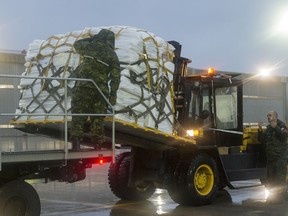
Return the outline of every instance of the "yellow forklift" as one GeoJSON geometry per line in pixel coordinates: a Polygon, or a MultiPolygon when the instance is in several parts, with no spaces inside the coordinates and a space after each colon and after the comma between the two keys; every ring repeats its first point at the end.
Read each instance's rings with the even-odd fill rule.
{"type": "Polygon", "coordinates": [[[115,162],[110,165],[108,176],[111,191],[118,197],[125,200],[139,200],[149,198],[157,188],[166,189],[174,202],[184,205],[206,205],[212,202],[218,190],[227,186],[233,190],[233,181],[257,179],[265,180],[266,176],[265,157],[263,145],[251,138],[251,128],[246,128],[244,136],[243,119],[242,84],[241,80],[237,80],[237,74],[218,74],[212,68],[204,75],[188,75],[188,64],[192,61],[181,56],[181,46],[178,42],[169,41],[175,48],[174,62],[175,66],[173,85],[174,89],[174,105],[175,117],[174,121],[175,135],[167,134],[151,129],[143,128],[116,120],[116,142],[130,147],[131,151],[122,153],[116,156],[115,162]]]}

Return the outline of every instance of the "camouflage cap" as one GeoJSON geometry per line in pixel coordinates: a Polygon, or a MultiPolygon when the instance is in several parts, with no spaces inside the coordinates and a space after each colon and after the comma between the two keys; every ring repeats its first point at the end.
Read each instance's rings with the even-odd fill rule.
{"type": "Polygon", "coordinates": [[[94,41],[92,42],[96,42],[100,41],[106,43],[114,49],[115,47],[115,36],[113,32],[107,29],[102,29],[98,34],[94,35],[92,40],[94,41]]]}

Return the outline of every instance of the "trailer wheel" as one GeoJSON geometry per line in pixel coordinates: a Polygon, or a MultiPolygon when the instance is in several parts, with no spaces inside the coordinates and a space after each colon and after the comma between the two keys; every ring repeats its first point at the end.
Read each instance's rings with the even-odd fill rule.
{"type": "Polygon", "coordinates": [[[40,214],[41,209],[41,205],[39,197],[37,191],[29,184],[24,181],[20,180],[16,180],[9,182],[1,187],[0,190],[0,215],[7,216],[27,216],[25,215],[34,216],[39,216],[40,214]]]}
{"type": "Polygon", "coordinates": [[[153,182],[147,181],[139,181],[135,182],[128,186],[129,176],[130,167],[131,161],[131,156],[128,156],[123,159],[119,171],[119,179],[120,187],[122,192],[122,196],[121,198],[125,200],[144,200],[150,198],[154,193],[156,189],[155,184],[154,186],[153,182]]]}
{"type": "Polygon", "coordinates": [[[115,161],[115,163],[111,163],[109,167],[108,174],[108,180],[109,186],[111,190],[114,195],[120,198],[122,197],[122,191],[120,190],[119,177],[119,171],[120,165],[123,160],[126,156],[130,155],[130,152],[124,152],[116,156],[115,161]]]}
{"type": "Polygon", "coordinates": [[[168,191],[172,199],[176,202],[183,205],[192,205],[196,206],[210,204],[213,200],[218,190],[219,178],[218,170],[216,163],[213,158],[205,154],[200,154],[195,156],[192,160],[189,165],[183,163],[181,169],[176,185],[170,187],[168,191]]]}
{"type": "Polygon", "coordinates": [[[189,167],[189,163],[188,163],[184,160],[180,160],[177,165],[177,167],[174,173],[174,181],[169,185],[167,189],[168,193],[173,201],[179,204],[184,205],[188,205],[187,201],[189,201],[189,195],[187,192],[187,172],[189,167]]]}

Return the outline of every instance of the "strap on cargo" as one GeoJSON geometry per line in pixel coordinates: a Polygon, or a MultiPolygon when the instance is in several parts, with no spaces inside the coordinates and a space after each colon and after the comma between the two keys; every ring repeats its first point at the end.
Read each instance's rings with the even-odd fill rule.
{"type": "MultiPolygon", "coordinates": [[[[173,125],[173,123],[169,117],[169,116],[173,116],[173,109],[166,100],[168,95],[171,91],[172,87],[169,81],[166,77],[162,76],[158,78],[159,89],[156,88],[153,82],[150,89],[151,97],[145,98],[144,95],[144,90],[148,90],[147,82],[147,78],[145,78],[146,73],[145,71],[139,74],[130,69],[129,72],[130,76],[126,76],[132,84],[137,84],[140,88],[141,92],[141,96],[137,102],[126,107],[120,110],[116,111],[116,113],[127,113],[134,118],[137,123],[139,118],[149,115],[152,119],[155,124],[155,128],[158,128],[158,125],[165,120],[169,120],[170,124],[173,125]],[[145,111],[137,114],[134,110],[134,108],[141,104],[144,108],[145,106],[145,111]],[[157,115],[153,114],[153,110],[157,110],[157,115]],[[151,105],[151,100],[156,103],[152,104],[151,105]],[[164,111],[164,108],[168,109],[169,111],[164,111]]],[[[151,69],[150,72],[153,77],[158,73],[158,69],[151,69]]],[[[142,62],[138,62],[139,64],[142,62]]]]}
{"type": "Polygon", "coordinates": [[[109,67],[109,64],[101,60],[91,56],[87,55],[83,55],[84,58],[88,58],[94,60],[95,60],[100,63],[108,67],[109,67]]]}

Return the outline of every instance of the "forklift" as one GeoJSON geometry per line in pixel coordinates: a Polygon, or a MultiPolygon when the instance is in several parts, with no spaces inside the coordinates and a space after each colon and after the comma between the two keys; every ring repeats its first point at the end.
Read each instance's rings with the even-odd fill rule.
{"type": "Polygon", "coordinates": [[[172,200],[179,204],[198,206],[212,203],[218,190],[222,189],[227,186],[231,189],[235,189],[232,182],[256,179],[265,180],[266,176],[266,168],[264,146],[256,142],[244,145],[243,120],[243,98],[242,81],[236,79],[238,74],[217,74],[212,67],[206,74],[188,75],[188,64],[192,61],[181,56],[181,45],[175,41],[168,42],[175,47],[173,87],[174,93],[174,134],[161,133],[155,130],[150,130],[116,121],[116,142],[130,147],[130,151],[121,153],[116,156],[115,162],[110,165],[108,173],[108,179],[111,191],[119,198],[125,200],[141,200],[150,198],[157,188],[166,189],[172,200]]]}

